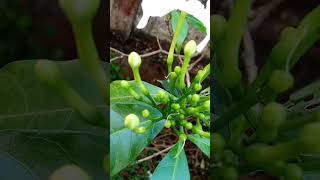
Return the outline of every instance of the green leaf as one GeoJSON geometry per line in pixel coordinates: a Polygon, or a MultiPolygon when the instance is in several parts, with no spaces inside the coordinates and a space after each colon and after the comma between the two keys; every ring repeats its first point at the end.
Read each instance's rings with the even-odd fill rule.
{"type": "MultiPolygon", "coordinates": [[[[166,91],[170,92],[170,86],[168,80],[158,80],[158,81],[166,91]]],[[[174,87],[173,91],[173,95],[175,96],[179,96],[180,95],[179,90],[178,88],[174,87]]]]}
{"type": "Polygon", "coordinates": [[[191,134],[193,135],[188,135],[188,139],[200,148],[201,151],[210,158],[210,139],[201,137],[200,135],[196,134],[191,134]]]}
{"type": "MultiPolygon", "coordinates": [[[[150,125],[151,121],[147,120],[142,116],[142,112],[144,109],[148,109],[152,117],[161,117],[162,115],[160,111],[153,107],[143,102],[137,101],[130,95],[126,89],[122,88],[119,81],[115,81],[111,83],[110,96],[111,115],[110,128],[111,133],[110,142],[111,151],[110,160],[110,172],[111,176],[115,175],[128,165],[135,162],[135,160],[140,153],[155,137],[163,128],[164,122],[163,120],[156,123],[152,125],[150,129],[143,135],[135,133],[128,129],[124,128],[124,120],[127,115],[133,113],[139,117],[140,121],[140,126],[146,126],[150,125]]],[[[161,89],[157,87],[150,84],[144,82],[145,86],[150,91],[151,96],[155,96],[161,89]]],[[[133,89],[139,92],[139,90],[134,81],[130,81],[129,83],[133,89]]]]}
{"type": "Polygon", "coordinates": [[[170,180],[188,180],[190,179],[190,175],[189,170],[187,159],[183,148],[181,151],[181,147],[183,146],[182,142],[178,142],[161,161],[155,170],[155,171],[151,177],[151,180],[165,180],[163,179],[170,180]]]}
{"type": "MultiPolygon", "coordinates": [[[[104,155],[109,151],[108,142],[108,133],[105,129],[88,125],[81,120],[81,116],[66,104],[63,99],[50,89],[41,85],[34,73],[34,66],[37,60],[27,60],[11,63],[0,69],[0,84],[4,87],[0,89],[0,151],[9,155],[18,161],[22,165],[27,168],[39,179],[48,179],[48,176],[56,169],[65,164],[75,164],[86,171],[95,179],[105,179],[105,171],[102,166],[102,162],[104,155]]],[[[82,68],[78,60],[56,62],[70,85],[85,99],[97,108],[108,114],[108,107],[104,104],[103,100],[100,96],[94,82],[82,68]]],[[[103,65],[107,73],[108,63],[103,63],[103,65]]],[[[6,165],[5,161],[0,161],[0,167],[6,165]]],[[[1,170],[0,177],[4,175],[1,170]]]]}
{"type": "Polygon", "coordinates": [[[188,23],[193,27],[195,28],[203,34],[206,35],[207,33],[206,27],[203,24],[203,23],[193,16],[189,14],[188,14],[186,18],[187,18],[188,23]]]}
{"type": "MultiPolygon", "coordinates": [[[[185,40],[188,34],[188,26],[187,21],[184,21],[181,28],[180,33],[177,40],[176,49],[177,52],[180,53],[183,43],[185,40]]],[[[176,10],[171,12],[171,24],[173,33],[174,33],[177,27],[177,26],[179,19],[180,14],[179,11],[176,10]]]]}
{"type": "Polygon", "coordinates": [[[34,175],[30,169],[16,159],[10,155],[6,153],[2,153],[4,154],[0,154],[0,166],[1,168],[0,179],[6,179],[17,180],[24,179],[31,180],[35,180],[40,179],[34,175]]]}

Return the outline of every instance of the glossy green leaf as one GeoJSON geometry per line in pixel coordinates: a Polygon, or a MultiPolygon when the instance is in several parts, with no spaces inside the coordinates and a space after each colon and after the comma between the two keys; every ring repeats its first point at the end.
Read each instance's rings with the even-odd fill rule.
{"type": "Polygon", "coordinates": [[[186,155],[182,146],[183,146],[182,142],[178,142],[168,153],[161,161],[155,170],[155,171],[151,177],[151,180],[189,180],[190,178],[190,174],[187,160],[186,155]]]}
{"type": "MultiPolygon", "coordinates": [[[[158,81],[166,91],[170,92],[170,86],[168,80],[158,80],[158,81]]],[[[173,95],[178,96],[181,94],[182,93],[180,93],[178,88],[174,87],[173,91],[173,95]]]]}
{"type": "Polygon", "coordinates": [[[186,18],[187,18],[188,23],[193,27],[195,28],[203,34],[206,35],[207,31],[206,32],[206,28],[203,24],[203,23],[193,16],[189,14],[188,14],[186,18]]]}
{"type": "Polygon", "coordinates": [[[210,158],[210,139],[201,137],[201,136],[197,134],[193,134],[188,136],[188,139],[200,148],[200,150],[210,158]]]}
{"type": "MultiPolygon", "coordinates": [[[[108,151],[108,133],[105,129],[88,125],[81,119],[80,115],[67,105],[65,103],[63,99],[50,89],[41,85],[35,75],[34,70],[35,60],[28,60],[11,63],[0,69],[0,83],[3,88],[0,89],[0,151],[8,154],[20,162],[20,164],[29,169],[39,179],[47,179],[50,174],[56,169],[65,164],[75,164],[87,171],[94,179],[105,179],[105,172],[101,164],[104,156],[108,151]]],[[[56,62],[70,85],[83,97],[94,106],[99,109],[108,114],[108,107],[104,104],[103,100],[100,96],[94,83],[77,60],[56,62]]],[[[0,166],[6,165],[5,161],[0,161],[0,166]]],[[[108,64],[102,64],[107,72],[108,64]]],[[[4,174],[0,170],[0,177],[4,174]]]]}
{"type": "MultiPolygon", "coordinates": [[[[139,117],[140,121],[140,126],[148,126],[152,122],[142,117],[142,112],[144,109],[148,109],[152,117],[161,117],[161,113],[155,108],[145,103],[136,100],[130,95],[126,89],[122,88],[119,81],[115,81],[111,83],[110,96],[110,103],[111,110],[110,115],[111,119],[110,124],[110,130],[111,134],[110,141],[111,152],[110,159],[110,171],[111,177],[119,172],[124,168],[134,162],[137,157],[140,153],[155,137],[163,128],[164,120],[160,121],[151,126],[151,128],[143,135],[135,133],[128,129],[124,128],[124,120],[127,115],[133,113],[139,117]]],[[[155,96],[161,89],[157,87],[150,84],[144,82],[145,85],[150,92],[151,96],[155,96]]],[[[129,83],[132,87],[132,88],[138,92],[139,90],[134,81],[130,81],[129,83]]]]}
{"type": "MultiPolygon", "coordinates": [[[[187,21],[184,21],[182,25],[182,27],[177,40],[176,49],[176,50],[179,54],[182,47],[183,43],[185,40],[188,34],[188,26],[187,21]]],[[[175,32],[179,20],[180,12],[178,11],[172,11],[171,14],[171,20],[172,32],[175,32]]]]}

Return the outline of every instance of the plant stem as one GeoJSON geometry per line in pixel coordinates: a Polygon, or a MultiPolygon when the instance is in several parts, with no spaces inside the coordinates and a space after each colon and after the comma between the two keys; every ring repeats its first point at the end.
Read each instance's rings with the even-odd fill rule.
{"type": "Polygon", "coordinates": [[[174,56],[174,52],[177,41],[182,27],[184,21],[187,15],[187,13],[183,11],[181,11],[181,12],[176,29],[174,33],[173,39],[171,43],[170,50],[169,48],[169,53],[167,59],[168,69],[168,73],[172,72],[172,65],[174,56]]]}
{"type": "Polygon", "coordinates": [[[173,146],[174,148],[175,143],[174,145],[172,145],[166,148],[165,149],[153,154],[149,156],[144,158],[137,161],[136,160],[136,164],[146,161],[155,157],[170,150],[173,146]]]}
{"type": "Polygon", "coordinates": [[[91,23],[86,23],[82,24],[73,24],[73,30],[75,35],[75,39],[77,47],[77,50],[79,54],[80,58],[80,63],[82,64],[83,68],[85,68],[94,80],[97,85],[98,88],[101,95],[106,103],[109,104],[108,92],[107,86],[108,82],[106,74],[103,69],[101,65],[99,56],[93,39],[91,23]]]}

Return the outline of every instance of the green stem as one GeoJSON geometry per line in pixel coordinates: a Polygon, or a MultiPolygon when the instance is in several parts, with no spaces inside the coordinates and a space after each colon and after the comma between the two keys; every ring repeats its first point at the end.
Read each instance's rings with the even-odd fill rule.
{"type": "Polygon", "coordinates": [[[168,69],[168,73],[172,72],[172,66],[174,55],[174,51],[179,35],[182,28],[183,23],[187,15],[187,13],[183,11],[181,11],[181,12],[176,29],[171,44],[168,55],[167,59],[168,69]]]}
{"type": "Polygon", "coordinates": [[[172,128],[177,135],[181,134],[179,132],[175,126],[172,127],[172,128]]]}
{"type": "Polygon", "coordinates": [[[81,65],[85,68],[94,80],[98,87],[100,93],[104,100],[108,105],[109,102],[107,85],[108,83],[107,76],[103,69],[101,65],[100,58],[97,51],[94,41],[92,33],[92,28],[91,23],[85,23],[83,24],[73,24],[73,30],[75,35],[75,39],[77,47],[77,51],[78,51],[80,57],[80,61],[81,65]]]}
{"type": "Polygon", "coordinates": [[[191,94],[192,90],[191,88],[193,87],[189,87],[189,90],[183,94],[180,98],[175,101],[174,103],[179,103],[184,99],[186,98],[191,94]]]}
{"type": "Polygon", "coordinates": [[[180,88],[182,90],[186,87],[185,82],[185,78],[188,66],[191,59],[191,57],[186,55],[185,56],[184,61],[182,66],[181,71],[179,75],[177,80],[177,84],[178,88],[180,88]]]}
{"type": "Polygon", "coordinates": [[[155,101],[148,90],[144,85],[141,79],[140,75],[139,70],[138,68],[133,68],[135,69],[132,69],[134,77],[136,84],[138,84],[139,87],[142,93],[150,100],[154,107],[157,107],[157,105],[155,101]]]}
{"type": "Polygon", "coordinates": [[[107,123],[103,121],[105,120],[103,116],[100,111],[99,111],[90,104],[85,100],[71,87],[64,81],[62,82],[61,82],[59,87],[56,87],[57,92],[61,95],[66,102],[68,104],[78,112],[83,117],[85,121],[91,124],[106,127],[107,123]]]}

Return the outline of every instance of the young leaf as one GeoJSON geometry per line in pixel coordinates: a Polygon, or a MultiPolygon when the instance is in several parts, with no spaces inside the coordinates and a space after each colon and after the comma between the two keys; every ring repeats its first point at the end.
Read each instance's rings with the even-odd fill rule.
{"type": "Polygon", "coordinates": [[[187,18],[188,23],[193,27],[195,28],[200,32],[205,35],[207,34],[206,29],[206,28],[201,21],[200,21],[193,16],[189,14],[188,14],[186,18],[187,18]]]}
{"type": "Polygon", "coordinates": [[[189,135],[188,138],[189,140],[199,147],[202,152],[210,158],[210,139],[201,137],[200,135],[196,134],[191,134],[193,135],[189,135]]]}
{"type": "Polygon", "coordinates": [[[189,180],[190,176],[188,164],[184,150],[181,151],[181,147],[183,144],[182,142],[178,142],[161,161],[157,167],[155,171],[151,177],[151,180],[165,180],[163,179],[170,180],[189,180]],[[177,153],[179,155],[176,157],[177,153]]]}
{"type": "MultiPolygon", "coordinates": [[[[188,25],[186,21],[184,21],[182,25],[182,27],[179,35],[178,38],[176,46],[176,50],[179,54],[181,49],[181,48],[188,34],[188,25]]],[[[174,33],[177,27],[177,26],[179,19],[180,13],[177,11],[172,11],[171,14],[171,24],[173,33],[174,33]]]]}

